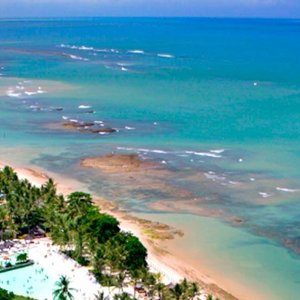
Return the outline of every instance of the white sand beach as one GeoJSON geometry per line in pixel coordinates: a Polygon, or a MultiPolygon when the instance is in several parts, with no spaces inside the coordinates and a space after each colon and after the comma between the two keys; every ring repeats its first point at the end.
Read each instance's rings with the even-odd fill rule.
{"type": "MultiPolygon", "coordinates": [[[[90,274],[87,268],[83,267],[78,264],[73,260],[69,258],[60,252],[58,246],[53,246],[51,241],[48,238],[36,240],[34,244],[31,244],[28,248],[28,252],[29,258],[33,259],[39,266],[45,270],[46,274],[58,280],[61,275],[67,276],[70,280],[71,286],[75,290],[71,292],[74,295],[75,299],[90,300],[95,299],[94,295],[101,291],[108,295],[108,288],[104,288],[99,285],[96,281],[94,277],[90,274]]],[[[49,300],[52,299],[52,292],[50,289],[49,294],[49,300]]]]}

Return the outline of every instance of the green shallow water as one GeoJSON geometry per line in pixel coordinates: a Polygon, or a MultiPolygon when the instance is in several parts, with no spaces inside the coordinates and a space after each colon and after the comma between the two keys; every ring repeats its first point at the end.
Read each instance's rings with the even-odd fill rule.
{"type": "Polygon", "coordinates": [[[243,299],[252,299],[257,297],[253,295],[260,295],[262,299],[298,299],[299,273],[300,266],[298,258],[279,246],[263,238],[258,237],[246,231],[226,225],[216,220],[203,217],[193,217],[186,215],[173,215],[143,214],[139,216],[156,221],[163,221],[176,227],[185,230],[189,228],[194,228],[194,230],[188,230],[184,237],[171,242],[171,247],[179,247],[188,253],[192,254],[193,259],[197,258],[198,262],[195,268],[205,266],[205,275],[215,279],[219,279],[229,285],[233,286],[240,285],[247,289],[256,293],[247,297],[243,294],[243,299]]]}

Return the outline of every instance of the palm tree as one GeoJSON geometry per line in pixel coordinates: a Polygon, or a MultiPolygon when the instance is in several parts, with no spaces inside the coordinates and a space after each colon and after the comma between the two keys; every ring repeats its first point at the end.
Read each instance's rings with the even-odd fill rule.
{"type": "Polygon", "coordinates": [[[69,220],[67,215],[65,214],[54,212],[51,219],[53,223],[50,223],[50,220],[46,222],[46,226],[50,229],[50,234],[52,239],[54,243],[58,245],[62,248],[66,247],[66,246],[70,245],[71,239],[69,229],[69,220]],[[49,228],[48,226],[49,223],[49,228]]]}
{"type": "Polygon", "coordinates": [[[125,273],[121,272],[117,275],[116,280],[116,282],[117,286],[121,292],[122,293],[123,293],[123,289],[124,281],[126,276],[125,273]]]}
{"type": "Polygon", "coordinates": [[[164,299],[164,294],[165,288],[166,286],[161,282],[157,284],[156,285],[156,289],[159,295],[159,299],[162,300],[164,299]]]}
{"type": "Polygon", "coordinates": [[[68,196],[68,200],[67,200],[70,217],[81,217],[86,214],[86,213],[90,207],[91,208],[93,203],[92,200],[91,195],[86,193],[80,192],[74,192],[68,196]]]}
{"type": "Polygon", "coordinates": [[[141,269],[134,269],[136,270],[132,270],[131,273],[132,280],[134,292],[134,298],[136,298],[136,286],[139,281],[141,281],[142,277],[143,279],[145,275],[145,270],[141,269]]]}
{"type": "Polygon", "coordinates": [[[159,297],[160,300],[164,299],[164,296],[165,284],[163,284],[162,279],[163,281],[163,277],[162,273],[159,272],[154,274],[155,282],[155,289],[158,293],[159,297]]]}
{"type": "Polygon", "coordinates": [[[128,293],[123,293],[118,295],[114,295],[114,298],[112,299],[117,300],[132,300],[136,298],[132,298],[128,293]]]}
{"type": "Polygon", "coordinates": [[[71,292],[72,291],[76,290],[75,289],[70,287],[70,281],[66,276],[62,275],[56,283],[56,287],[58,287],[53,291],[54,299],[59,300],[73,300],[74,298],[74,297],[71,292]]]}
{"type": "Polygon", "coordinates": [[[155,274],[154,274],[150,272],[146,272],[144,279],[143,277],[143,282],[144,284],[147,288],[148,293],[148,297],[149,299],[153,299],[155,291],[156,286],[155,288],[156,281],[155,274]]]}
{"type": "Polygon", "coordinates": [[[194,282],[192,282],[189,287],[188,293],[189,295],[192,299],[198,294],[200,290],[198,284],[194,282]]]}
{"type": "Polygon", "coordinates": [[[103,292],[97,292],[99,293],[95,295],[95,299],[93,300],[104,300],[105,299],[104,294],[103,292]]]}
{"type": "Polygon", "coordinates": [[[75,252],[74,254],[75,258],[81,258],[83,254],[84,242],[85,237],[84,232],[86,228],[89,212],[94,209],[91,196],[88,194],[81,192],[74,192],[68,196],[67,205],[68,203],[67,209],[67,213],[69,221],[70,229],[73,233],[73,238],[75,246],[75,252]]]}
{"type": "Polygon", "coordinates": [[[177,283],[174,288],[173,292],[175,296],[176,299],[179,300],[181,299],[181,295],[182,296],[184,292],[184,289],[182,285],[183,284],[179,284],[177,283]]]}

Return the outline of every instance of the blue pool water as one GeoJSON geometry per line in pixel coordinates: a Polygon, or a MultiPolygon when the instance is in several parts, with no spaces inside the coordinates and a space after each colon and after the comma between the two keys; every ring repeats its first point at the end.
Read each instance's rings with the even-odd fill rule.
{"type": "Polygon", "coordinates": [[[46,300],[50,300],[53,298],[52,293],[55,287],[55,283],[57,279],[49,275],[44,268],[43,268],[36,263],[34,265],[19,269],[3,273],[0,273],[0,284],[2,288],[12,291],[16,294],[27,296],[35,299],[46,300]]]}

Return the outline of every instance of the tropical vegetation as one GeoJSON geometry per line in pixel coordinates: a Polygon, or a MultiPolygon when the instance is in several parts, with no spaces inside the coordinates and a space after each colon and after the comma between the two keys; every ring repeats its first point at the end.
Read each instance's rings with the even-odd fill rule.
{"type": "Polygon", "coordinates": [[[4,289],[0,288],[0,299],[3,300],[34,300],[32,299],[31,298],[22,296],[16,295],[12,292],[10,292],[4,289]]]}
{"type": "MultiPolygon", "coordinates": [[[[159,274],[154,274],[149,271],[147,263],[147,250],[137,237],[129,233],[121,231],[118,220],[112,216],[101,212],[98,206],[94,204],[90,194],[79,192],[71,193],[68,197],[58,194],[55,184],[51,178],[39,188],[33,185],[26,179],[20,180],[12,168],[4,167],[0,172],[0,240],[4,240],[29,235],[35,228],[39,228],[46,232],[55,244],[60,246],[61,250],[82,265],[89,265],[97,280],[104,286],[113,286],[119,290],[119,295],[114,299],[133,299],[128,295],[123,293],[123,287],[130,282],[136,287],[134,291],[135,295],[143,290],[147,292],[148,296],[152,299],[157,296],[162,300],[175,299],[181,300],[186,299],[192,299],[200,292],[197,284],[184,281],[171,287],[164,285],[159,274]]],[[[68,278],[63,276],[58,280],[54,294],[55,299],[62,300],[72,299],[72,291],[68,278]]],[[[24,261],[28,258],[23,254],[19,254],[18,261],[24,261]]],[[[94,299],[99,299],[104,295],[98,294],[94,299]]]]}
{"type": "Polygon", "coordinates": [[[65,276],[61,276],[57,282],[56,283],[56,288],[53,292],[54,300],[70,300],[74,299],[74,297],[72,293],[75,289],[71,287],[70,286],[70,280],[65,276]]]}

